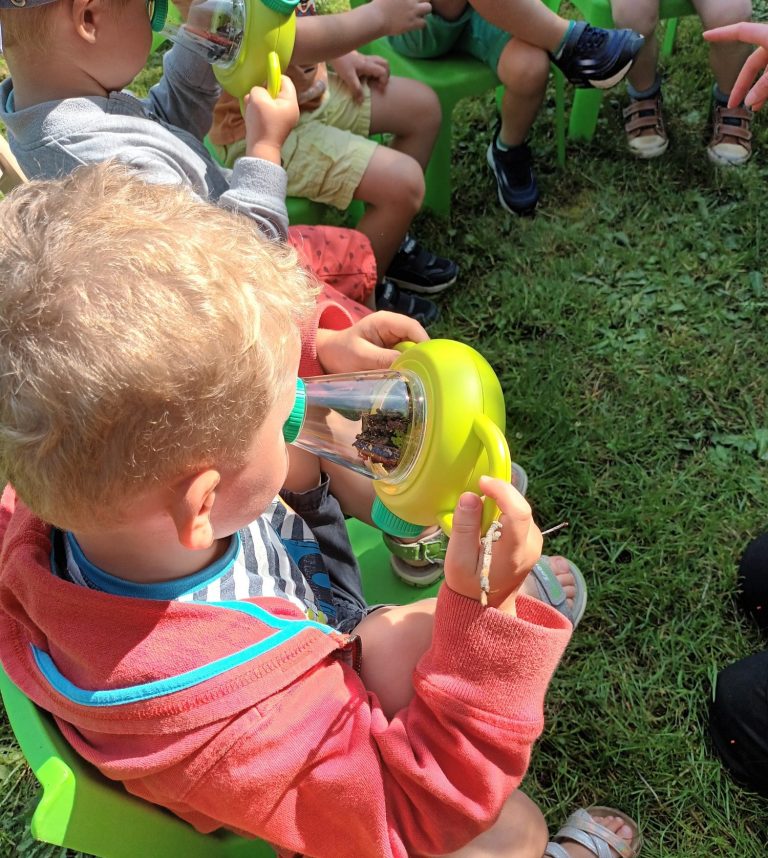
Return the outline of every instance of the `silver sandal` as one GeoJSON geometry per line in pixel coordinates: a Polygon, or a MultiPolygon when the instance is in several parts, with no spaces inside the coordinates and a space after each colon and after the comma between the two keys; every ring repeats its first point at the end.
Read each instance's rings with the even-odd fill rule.
{"type": "Polygon", "coordinates": [[[560,842],[570,841],[584,847],[593,853],[596,858],[636,858],[642,846],[642,839],[635,821],[619,810],[602,806],[593,806],[586,809],[580,809],[571,814],[545,850],[543,858],[572,858],[560,842]],[[630,843],[621,838],[593,818],[594,816],[603,817],[613,816],[619,818],[633,830],[634,834],[630,843]]]}

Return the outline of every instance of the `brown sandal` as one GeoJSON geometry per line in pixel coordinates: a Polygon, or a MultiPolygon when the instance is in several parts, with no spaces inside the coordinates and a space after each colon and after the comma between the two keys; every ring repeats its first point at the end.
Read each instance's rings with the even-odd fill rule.
{"type": "Polygon", "coordinates": [[[632,154],[639,158],[648,159],[660,156],[668,149],[669,141],[663,120],[661,108],[661,92],[654,97],[640,100],[631,100],[629,106],[623,110],[628,146],[632,154]]]}
{"type": "Polygon", "coordinates": [[[743,164],[752,156],[752,136],[751,125],[753,114],[751,109],[744,107],[729,108],[723,105],[715,103],[713,111],[713,134],[707,149],[709,159],[714,163],[727,166],[735,166],[743,164]]]}

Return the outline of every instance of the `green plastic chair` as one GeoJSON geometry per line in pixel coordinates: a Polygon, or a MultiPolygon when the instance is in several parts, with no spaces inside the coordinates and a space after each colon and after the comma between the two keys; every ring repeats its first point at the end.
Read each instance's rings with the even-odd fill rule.
{"type": "MultiPolygon", "coordinates": [[[[594,135],[604,91],[597,89],[577,89],[574,94],[569,123],[568,135],[569,139],[591,140],[594,135]]],[[[690,0],[660,0],[659,18],[667,22],[661,50],[662,56],[669,56],[673,48],[679,17],[697,14],[690,0]]],[[[614,28],[610,0],[570,0],[591,25],[605,28],[614,28]]],[[[560,0],[547,3],[555,12],[559,10],[560,0]]]]}
{"type": "Polygon", "coordinates": [[[423,205],[436,213],[448,217],[451,208],[452,113],[458,102],[467,97],[482,95],[500,86],[498,79],[485,63],[464,54],[456,54],[434,59],[415,59],[402,56],[391,47],[387,39],[379,39],[360,49],[366,53],[382,56],[390,63],[391,74],[418,80],[430,86],[437,94],[442,109],[442,123],[425,176],[426,191],[423,205]]]}
{"type": "MultiPolygon", "coordinates": [[[[52,718],[33,703],[14,685],[0,666],[0,691],[9,721],[23,753],[41,786],[41,796],[31,821],[32,835],[38,840],[105,858],[270,858],[274,858],[274,850],[263,841],[241,837],[229,832],[218,832],[208,835],[200,834],[188,824],[161,808],[129,794],[120,784],[107,779],[92,766],[77,756],[61,735],[52,718]]],[[[405,603],[436,594],[439,584],[420,590],[405,585],[390,572],[388,555],[379,531],[355,520],[349,520],[348,528],[363,574],[365,593],[369,603],[405,603]]]]}

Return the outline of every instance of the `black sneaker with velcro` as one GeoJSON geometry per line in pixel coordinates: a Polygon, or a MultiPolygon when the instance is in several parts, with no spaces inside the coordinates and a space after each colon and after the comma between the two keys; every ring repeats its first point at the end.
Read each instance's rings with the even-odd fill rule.
{"type": "Polygon", "coordinates": [[[508,211],[521,216],[532,215],[540,197],[535,174],[533,170],[533,161],[530,149],[526,143],[505,149],[498,148],[498,127],[487,152],[487,160],[496,178],[499,202],[508,211]]]}
{"type": "Polygon", "coordinates": [[[384,278],[376,287],[375,294],[376,309],[399,313],[413,318],[426,328],[439,318],[439,309],[433,301],[411,293],[401,289],[388,278],[384,278]]]}
{"type": "Polygon", "coordinates": [[[584,21],[573,22],[564,44],[557,57],[553,56],[552,61],[561,70],[568,81],[578,87],[593,87],[603,89],[611,88],[623,79],[630,69],[636,56],[644,44],[644,36],[629,29],[603,29],[592,26],[584,21]]]}
{"type": "Polygon", "coordinates": [[[386,277],[404,289],[421,294],[436,294],[442,292],[456,282],[459,270],[457,264],[449,259],[438,256],[422,247],[413,237],[407,234],[386,273],[386,277]]]}

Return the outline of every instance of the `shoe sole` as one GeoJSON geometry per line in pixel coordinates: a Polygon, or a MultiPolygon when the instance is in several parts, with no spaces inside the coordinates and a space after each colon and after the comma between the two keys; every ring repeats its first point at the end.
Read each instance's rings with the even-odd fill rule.
{"type": "Polygon", "coordinates": [[[402,289],[416,294],[433,295],[438,294],[446,290],[455,284],[458,278],[458,274],[450,280],[440,284],[431,286],[418,285],[411,282],[399,279],[387,273],[387,279],[398,285],[402,289]]]}
{"type": "Polygon", "coordinates": [[[501,192],[499,179],[492,156],[492,148],[493,144],[491,143],[488,148],[486,154],[486,160],[494,175],[497,186],[497,197],[502,207],[508,212],[521,217],[530,216],[534,213],[538,204],[538,198],[531,206],[524,208],[512,208],[505,200],[501,192]]]}
{"type": "Polygon", "coordinates": [[[443,577],[444,573],[442,565],[434,564],[437,568],[430,571],[428,574],[419,576],[417,571],[426,567],[414,567],[394,555],[390,555],[390,564],[394,574],[397,578],[410,586],[420,589],[422,589],[430,586],[443,577]]]}
{"type": "Polygon", "coordinates": [[[737,160],[730,160],[719,156],[709,148],[707,150],[707,154],[710,161],[717,166],[728,167],[735,167],[744,165],[750,160],[751,154],[737,160]]]}
{"type": "Polygon", "coordinates": [[[610,89],[620,82],[627,74],[631,68],[634,61],[634,57],[618,72],[609,78],[602,80],[590,80],[587,82],[587,86],[603,90],[610,89]]]}
{"type": "Polygon", "coordinates": [[[664,143],[652,148],[636,149],[628,147],[630,153],[636,158],[642,160],[649,160],[660,156],[668,150],[669,146],[669,140],[666,140],[664,143]]]}

